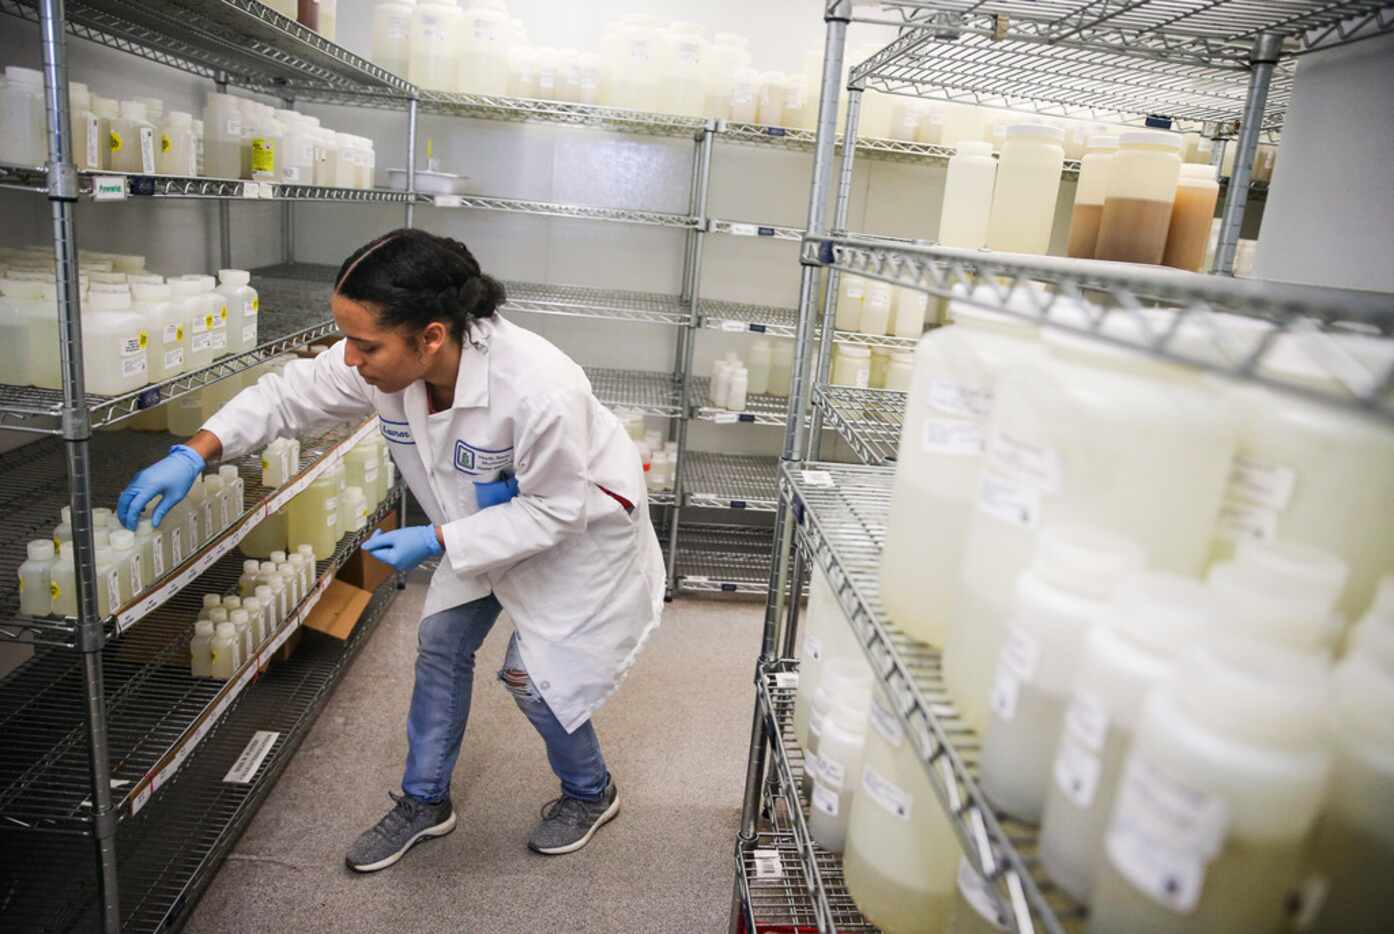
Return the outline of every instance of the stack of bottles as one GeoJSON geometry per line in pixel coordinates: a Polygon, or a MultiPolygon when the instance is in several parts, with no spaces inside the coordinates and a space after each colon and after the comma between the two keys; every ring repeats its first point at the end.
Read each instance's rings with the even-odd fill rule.
{"type": "MultiPolygon", "coordinates": [[[[106,617],[130,603],[243,515],[245,508],[245,484],[234,465],[221,465],[218,470],[198,477],[186,498],[164,516],[158,529],[151,520],[158,500],[147,506],[134,532],[121,527],[108,507],[92,510],[99,613],[106,617]]],[[[21,612],[28,616],[77,617],[77,597],[70,507],[61,508],[60,523],[54,528],[50,539],[31,540],[26,547],[27,557],[18,570],[21,612]]]]}
{"type": "Polygon", "coordinates": [[[313,551],[307,546],[293,553],[275,552],[268,561],[245,560],[236,595],[204,594],[190,643],[191,676],[230,681],[283,626],[314,586],[317,575],[313,551]]]}
{"type": "Polygon", "coordinates": [[[791,341],[760,338],[753,342],[745,358],[735,351],[729,352],[714,362],[708,395],[711,406],[729,411],[744,412],[752,395],[787,396],[792,375],[793,346],[791,341]]]}
{"type": "Polygon", "coordinates": [[[663,431],[659,429],[648,429],[644,414],[636,410],[621,407],[615,410],[627,434],[635,445],[644,469],[647,489],[651,492],[670,492],[674,487],[677,458],[677,443],[665,440],[663,431]]]}
{"type": "Polygon", "coordinates": [[[204,112],[206,175],[219,178],[237,178],[295,184],[361,189],[374,188],[376,157],[371,139],[322,127],[318,118],[293,111],[273,108],[248,98],[220,93],[209,93],[204,112]]]}
{"type": "MultiPolygon", "coordinates": [[[[81,254],[79,285],[83,320],[85,383],[88,392],[99,395],[122,395],[208,366],[218,359],[252,350],[257,346],[259,299],[246,270],[220,270],[218,277],[193,274],[168,278],[144,271],[144,256],[120,257],[121,269],[105,254],[81,254]]],[[[7,383],[61,389],[57,306],[51,253],[11,251],[0,257],[0,369],[7,383]]]]}
{"type": "MultiPolygon", "coordinates": [[[[991,290],[956,292],[946,325],[920,339],[906,410],[881,569],[880,599],[897,629],[942,651],[944,680],[960,716],[981,735],[978,783],[997,810],[1040,827],[1040,858],[1051,880],[1090,907],[1090,932],[1283,930],[1291,904],[1301,902],[1314,931],[1376,930],[1393,908],[1385,883],[1394,867],[1394,729],[1394,556],[1394,435],[1357,415],[1248,384],[1231,385],[1147,355],[997,311],[991,290]]],[[[878,769],[872,746],[897,735],[897,720],[878,731],[878,702],[872,701],[846,839],[847,886],[870,921],[888,930],[926,930],[912,919],[940,917],[955,900],[959,929],[998,928],[997,906],[949,836],[915,870],[911,895],[899,859],[878,863],[887,830],[859,852],[859,821],[872,807],[941,819],[942,809],[928,787],[914,789],[921,763],[898,780],[878,769]]],[[[1225,354],[1271,336],[1264,376],[1336,394],[1351,391],[1321,363],[1337,357],[1381,374],[1394,364],[1394,341],[1355,335],[1266,334],[1266,323],[1217,315],[1181,326],[1174,337],[1191,353],[1225,354]]],[[[831,658],[861,651],[816,577],[801,660],[800,695],[814,691],[831,658]]],[[[1175,322],[1168,311],[1106,318],[1104,334],[1140,345],[1175,322]]],[[[1051,319],[1081,326],[1098,310],[1056,302],[1051,319]]],[[[834,808],[827,788],[813,807],[834,808]]]]}

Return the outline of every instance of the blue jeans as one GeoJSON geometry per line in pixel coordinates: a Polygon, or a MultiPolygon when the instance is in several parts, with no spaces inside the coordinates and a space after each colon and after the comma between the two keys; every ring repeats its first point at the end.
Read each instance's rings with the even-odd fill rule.
{"type": "MultiPolygon", "coordinates": [[[[432,803],[447,797],[470,709],[476,650],[484,642],[502,608],[493,594],[424,618],[420,624],[414,688],[407,723],[409,748],[402,788],[408,796],[432,803]]],[[[516,631],[510,639],[504,664],[497,676],[545,741],[549,761],[565,795],[594,801],[603,795],[610,779],[591,720],[568,735],[530,679],[521,660],[516,631]]]]}

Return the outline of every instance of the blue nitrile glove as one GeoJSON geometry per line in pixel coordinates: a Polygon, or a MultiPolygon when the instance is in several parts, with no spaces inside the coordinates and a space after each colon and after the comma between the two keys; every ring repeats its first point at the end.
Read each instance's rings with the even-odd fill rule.
{"type": "Polygon", "coordinates": [[[171,448],[168,456],[141,471],[120,495],[117,506],[117,518],[129,530],[135,531],[142,513],[148,503],[157,496],[161,499],[152,516],[153,525],[158,527],[165,514],[185,497],[206,465],[204,459],[197,452],[183,444],[176,444],[171,448]]]}
{"type": "Polygon", "coordinates": [[[485,483],[475,482],[476,501],[480,509],[484,509],[504,503],[517,496],[519,491],[516,478],[508,474],[502,474],[499,480],[485,483]]]}
{"type": "Polygon", "coordinates": [[[399,572],[406,572],[428,558],[442,555],[443,549],[437,537],[435,526],[413,526],[386,532],[378,529],[361,547],[378,560],[390,565],[399,572]]]}

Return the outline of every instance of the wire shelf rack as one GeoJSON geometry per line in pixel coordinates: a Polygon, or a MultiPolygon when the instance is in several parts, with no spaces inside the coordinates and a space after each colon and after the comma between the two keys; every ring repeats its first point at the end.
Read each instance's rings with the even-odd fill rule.
{"type": "Polygon", "coordinates": [[[708,222],[707,232],[747,237],[754,237],[793,241],[802,241],[805,232],[803,228],[775,225],[751,223],[722,219],[711,218],[708,222]]]}
{"type": "MultiPolygon", "coordinates": [[[[193,176],[109,172],[78,171],[78,192],[83,199],[104,203],[144,198],[171,199],[302,201],[371,204],[405,204],[420,201],[419,197],[403,191],[383,189],[357,189],[193,176]]],[[[0,188],[47,193],[47,174],[44,168],[0,164],[0,188]]]]}
{"type": "MultiPolygon", "coordinates": [[[[138,4],[117,0],[79,0],[66,5],[66,26],[71,35],[213,80],[222,72],[230,83],[252,88],[270,88],[279,97],[300,90],[324,89],[361,98],[408,98],[416,92],[412,85],[255,0],[143,0],[138,4]]],[[[0,0],[0,12],[36,22],[39,14],[34,0],[0,0]]]]}
{"type": "MultiPolygon", "coordinates": [[[[797,309],[741,303],[719,300],[702,300],[699,304],[702,326],[709,329],[738,333],[744,332],[771,336],[793,338],[797,330],[797,309]]],[[[891,335],[870,335],[857,331],[835,330],[835,341],[894,350],[913,350],[919,338],[908,338],[891,335]]],[[[815,329],[815,340],[821,335],[821,329],[815,329]]]]}
{"type": "Polygon", "coordinates": [[[989,286],[990,295],[960,300],[1232,379],[1258,383],[1285,393],[1394,424],[1394,363],[1359,340],[1363,334],[1394,334],[1394,295],[1200,275],[1153,267],[931,247],[890,245],[860,239],[825,237],[805,241],[803,260],[947,297],[955,287],[979,281],[989,286]],[[1281,336],[1303,334],[1305,352],[1330,375],[1329,381],[1297,380],[1281,377],[1265,364],[1281,336]],[[1241,329],[1215,313],[1253,319],[1241,329]],[[1164,316],[1140,314],[1151,307],[1172,312],[1164,316]],[[1090,310],[1085,319],[1070,313],[1082,304],[1090,310]]]}
{"type": "MultiPolygon", "coordinates": [[[[7,479],[7,492],[0,502],[8,507],[12,533],[0,546],[0,570],[6,583],[0,586],[0,639],[30,639],[41,644],[72,647],[76,644],[78,623],[74,618],[22,616],[16,585],[18,568],[25,558],[25,542],[49,537],[69,499],[63,444],[57,439],[46,439],[0,455],[0,467],[7,479]]],[[[302,470],[292,482],[275,489],[262,486],[259,455],[246,456],[235,464],[245,485],[247,512],[232,519],[227,528],[171,569],[139,597],[112,613],[104,625],[105,638],[109,640],[159,611],[166,602],[173,603],[187,586],[232,549],[246,532],[333,465],[354,442],[377,429],[375,418],[359,426],[338,428],[302,440],[302,470]]],[[[178,438],[162,432],[96,433],[89,450],[94,472],[92,490],[94,504],[115,503],[121,489],[138,470],[163,456],[178,438]]]]}
{"type": "Polygon", "coordinates": [[[813,462],[781,471],[781,492],[797,517],[797,545],[810,563],[823,570],[848,619],[924,763],[929,780],[951,820],[966,855],[984,878],[995,884],[1002,917],[1015,920],[1017,930],[1037,929],[1062,934],[1066,925],[1082,917],[1082,909],[1049,881],[1036,858],[1036,828],[993,812],[977,785],[978,737],[958,713],[944,683],[938,652],[904,635],[889,621],[879,600],[879,568],[894,475],[888,468],[813,462]]]}
{"type": "MultiPolygon", "coordinates": [[[[364,530],[343,535],[330,558],[317,563],[319,586],[304,597],[280,629],[227,681],[192,677],[189,670],[189,642],[204,593],[235,594],[243,556],[230,552],[198,577],[194,588],[186,589],[147,617],[141,626],[110,642],[102,653],[108,737],[116,819],[133,817],[172,779],[187,758],[234,703],[278,648],[301,624],[337,572],[396,502],[390,498],[370,517],[364,530]]],[[[89,832],[92,819],[81,656],[52,650],[37,656],[0,681],[0,710],[5,711],[6,755],[0,765],[0,822],[23,829],[89,832]]]]}
{"type": "Polygon", "coordinates": [[[591,383],[593,395],[606,407],[634,409],[648,415],[666,418],[681,418],[682,414],[676,386],[672,373],[586,367],[585,372],[591,383]]]}
{"type": "Polygon", "coordinates": [[[695,400],[692,415],[695,419],[721,424],[734,424],[738,423],[780,426],[785,424],[788,405],[788,398],[771,394],[749,394],[743,411],[733,411],[714,406],[710,399],[710,377],[691,377],[690,382],[691,398],[695,400]]]}
{"type": "Polygon", "coordinates": [[[676,137],[692,137],[708,125],[708,119],[701,117],[657,113],[587,104],[426,90],[421,90],[421,109],[423,113],[460,117],[517,122],[539,122],[617,131],[631,134],[676,137]]]}
{"type": "Polygon", "coordinates": [[[773,512],[777,503],[776,480],[779,460],[773,457],[690,451],[687,456],[684,479],[685,505],[692,507],[773,512]]]}
{"type": "Polygon", "coordinates": [[[603,207],[467,194],[422,196],[421,202],[443,208],[457,208],[527,214],[553,217],[607,221],[659,227],[681,230],[695,229],[699,223],[697,218],[687,215],[637,209],[603,207]]]}
{"type": "Polygon", "coordinates": [[[831,385],[819,385],[814,388],[813,401],[823,412],[826,427],[836,430],[864,463],[876,465],[894,462],[897,453],[907,394],[895,391],[863,389],[831,385]]]}
{"type": "MultiPolygon", "coordinates": [[[[123,932],[146,934],[180,929],[222,862],[303,741],[348,666],[371,637],[395,595],[395,582],[389,581],[377,590],[348,639],[306,638],[288,661],[279,661],[258,676],[151,803],[137,817],[120,823],[115,845],[125,855],[119,867],[123,932]],[[271,749],[249,783],[229,782],[224,779],[258,732],[274,733],[271,749]]],[[[32,834],[10,825],[0,840],[0,886],[8,895],[0,909],[0,926],[9,931],[96,930],[101,926],[90,841],[73,834],[32,834]]]]}
{"type": "Polygon", "coordinates": [[[763,595],[767,592],[772,541],[772,533],[768,527],[683,523],[680,536],[681,547],[675,560],[678,589],[690,592],[728,593],[763,595]]]}

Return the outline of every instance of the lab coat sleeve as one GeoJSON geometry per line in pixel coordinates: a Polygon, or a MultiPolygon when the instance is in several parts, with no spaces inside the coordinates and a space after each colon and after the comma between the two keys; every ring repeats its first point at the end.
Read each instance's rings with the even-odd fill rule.
{"type": "Polygon", "coordinates": [[[234,397],[202,426],[218,437],[223,447],[222,460],[228,461],[264,447],[278,437],[301,436],[346,420],[368,416],[375,410],[370,388],[344,358],[345,340],[340,340],[327,351],[311,359],[297,360],[287,364],[280,373],[269,373],[234,397]]]}
{"type": "Polygon", "coordinates": [[[507,502],[442,525],[446,555],[454,571],[471,576],[501,570],[557,544],[568,536],[581,534],[587,525],[586,506],[590,484],[588,461],[591,407],[586,389],[574,386],[521,406],[515,428],[515,473],[520,493],[507,502]]]}

